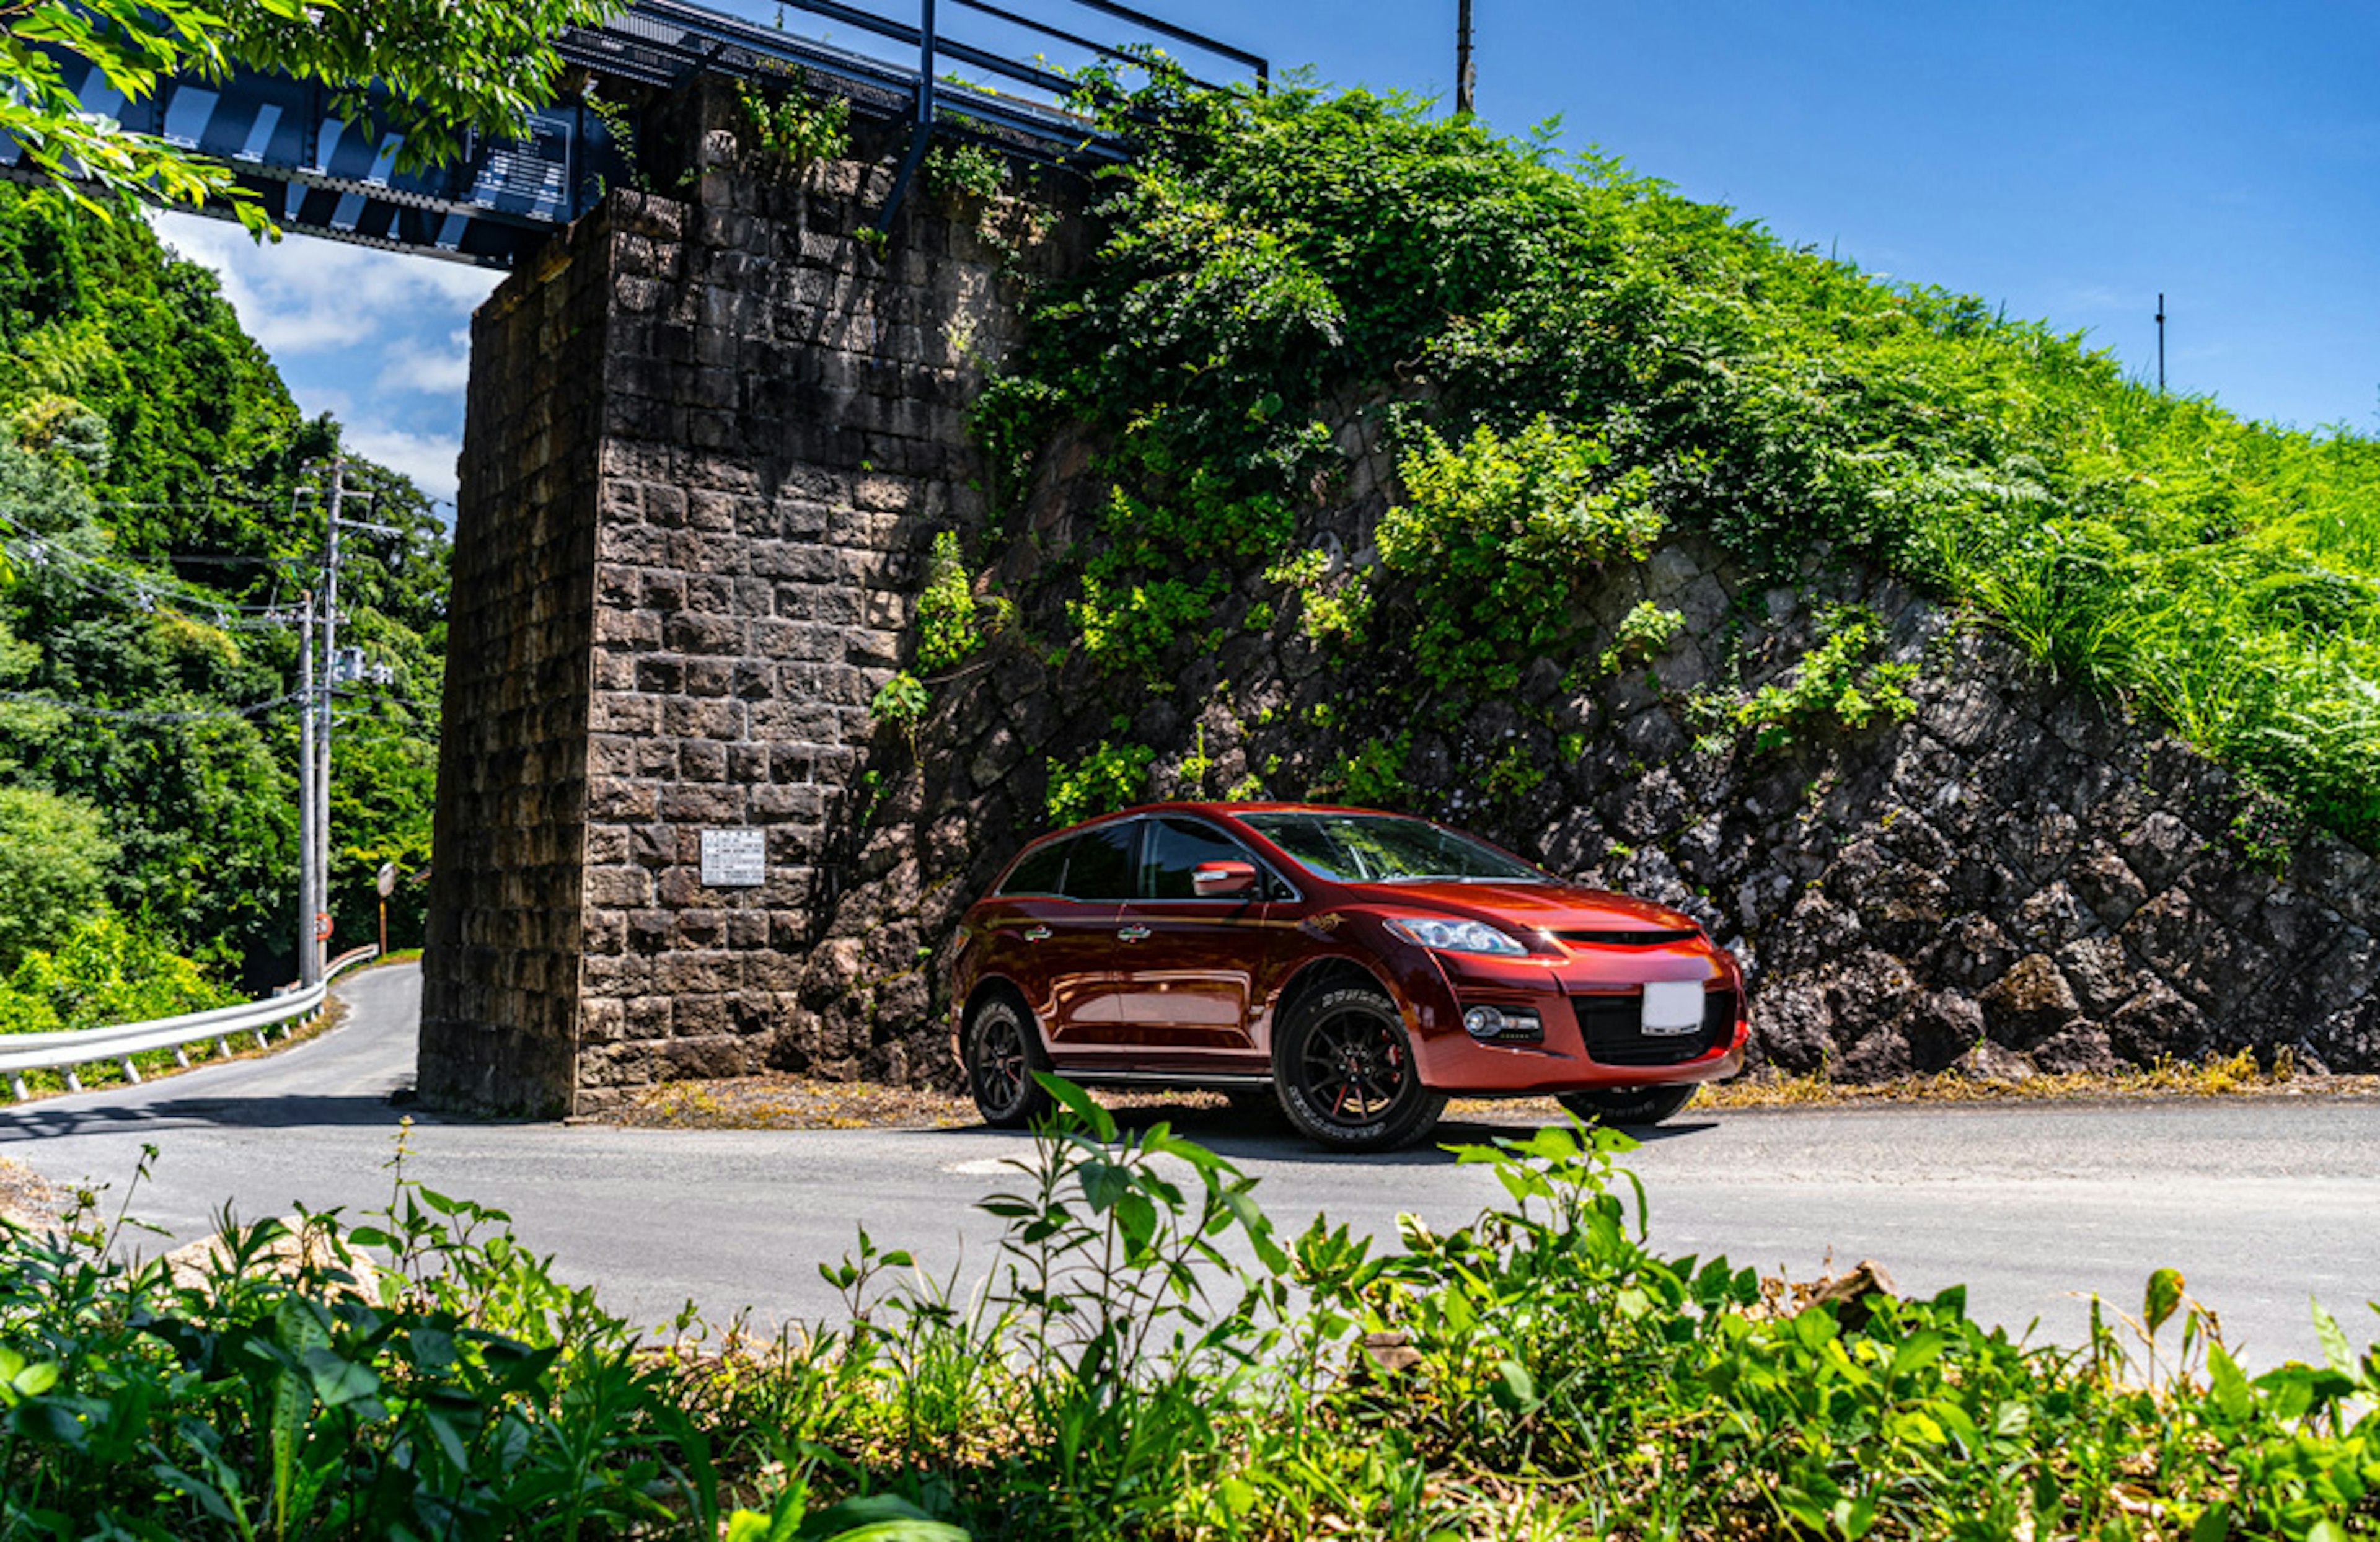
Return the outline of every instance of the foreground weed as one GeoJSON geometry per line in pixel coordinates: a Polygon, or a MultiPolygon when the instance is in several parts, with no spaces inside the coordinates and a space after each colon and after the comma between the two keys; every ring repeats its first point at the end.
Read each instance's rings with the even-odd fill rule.
{"type": "Polygon", "coordinates": [[[868,1236],[823,1274],[844,1299],[838,1318],[767,1339],[686,1316],[650,1347],[516,1241],[503,1214],[418,1186],[398,1167],[390,1205],[354,1229],[325,1214],[226,1232],[197,1284],[122,1255],[130,1198],[104,1220],[90,1195],[59,1235],[0,1234],[0,1537],[684,1537],[733,1542],[1367,1538],[2058,1538],[2342,1542],[2380,1534],[2380,1361],[2317,1310],[2324,1363],[2248,1375],[2177,1273],[2157,1270],[2131,1316],[2095,1305],[2084,1344],[2047,1346],[1969,1319],[1962,1291],[1902,1300],[1864,1273],[1856,1288],[1791,1287],[1718,1259],[1661,1257],[1647,1246],[1645,1194],[1620,1163],[1633,1145],[1616,1132],[1569,1125],[1454,1151],[1502,1191],[1471,1223],[1442,1233],[1409,1217],[1390,1246],[1319,1218],[1285,1245],[1255,1202],[1252,1179],[1162,1124],[1127,1133],[1077,1088],[1051,1079],[1057,1111],[986,1208],[1005,1225],[990,1274],[969,1291],[868,1236]]]}

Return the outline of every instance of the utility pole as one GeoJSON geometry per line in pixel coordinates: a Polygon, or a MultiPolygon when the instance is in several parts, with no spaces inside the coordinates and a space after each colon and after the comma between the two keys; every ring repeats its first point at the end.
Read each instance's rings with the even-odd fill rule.
{"type": "MultiPolygon", "coordinates": [[[[324,663],[319,753],[321,758],[320,797],[317,808],[319,830],[316,850],[322,914],[331,911],[329,875],[331,845],[330,790],[332,783],[331,745],[337,678],[336,632],[338,618],[341,509],[344,493],[345,462],[343,454],[332,459],[327,501],[327,567],[323,640],[324,663]]],[[[328,959],[327,939],[318,946],[323,958],[328,959]]]]}
{"type": "Polygon", "coordinates": [[[2157,310],[2155,318],[2157,333],[2158,386],[2161,395],[2167,391],[2166,350],[2166,296],[2160,291],[2157,300],[2157,310]]]}
{"type": "Polygon", "coordinates": [[[298,780],[299,876],[298,946],[298,983],[302,989],[319,983],[322,977],[322,958],[316,936],[316,918],[322,908],[322,896],[316,864],[318,768],[315,753],[314,637],[314,594],[310,590],[301,594],[301,641],[299,669],[300,731],[298,780]]]}
{"type": "Polygon", "coordinates": [[[1473,115],[1475,110],[1475,73],[1474,60],[1474,0],[1459,0],[1457,50],[1456,114],[1464,116],[1473,115]]]}

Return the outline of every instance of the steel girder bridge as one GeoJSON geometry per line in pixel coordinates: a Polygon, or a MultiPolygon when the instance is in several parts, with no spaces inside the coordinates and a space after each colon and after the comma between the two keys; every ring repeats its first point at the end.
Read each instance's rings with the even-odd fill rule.
{"type": "MultiPolygon", "coordinates": [[[[556,41],[563,59],[614,100],[627,90],[681,87],[706,74],[847,98],[855,119],[908,128],[906,155],[880,220],[888,222],[932,136],[968,138],[1026,160],[1087,168],[1125,158],[1128,147],[1066,106],[1072,80],[1047,61],[1052,48],[1072,61],[1136,67],[1152,48],[1181,56],[1184,68],[1228,71],[1264,89],[1269,77],[1266,60],[1111,0],[913,0],[915,15],[902,20],[832,0],[784,0],[768,24],[676,0],[635,0],[604,26],[572,30],[556,41]],[[977,30],[972,41],[938,24],[956,17],[977,30]]],[[[534,114],[528,137],[515,140],[467,140],[463,155],[450,164],[397,171],[401,139],[373,123],[334,116],[330,90],[273,74],[239,69],[225,79],[176,79],[145,101],[128,101],[79,56],[62,57],[83,107],[221,162],[285,229],[506,270],[624,179],[630,163],[613,134],[621,115],[590,109],[583,94],[534,114]]],[[[0,134],[0,176],[18,169],[18,147],[0,134]]]]}

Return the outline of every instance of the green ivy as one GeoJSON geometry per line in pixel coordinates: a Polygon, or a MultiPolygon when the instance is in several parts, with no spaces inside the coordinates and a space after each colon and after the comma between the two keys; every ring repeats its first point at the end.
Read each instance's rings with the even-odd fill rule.
{"type": "Polygon", "coordinates": [[[1413,738],[1411,729],[1390,738],[1376,737],[1366,741],[1348,759],[1340,777],[1348,802],[1360,807],[1399,807],[1403,804],[1407,787],[1405,767],[1413,738]]]}
{"type": "Polygon", "coordinates": [[[903,734],[915,754],[917,730],[930,706],[930,694],[926,685],[905,670],[892,674],[874,694],[870,702],[870,716],[875,722],[894,727],[903,734]]]}
{"type": "Polygon", "coordinates": [[[850,100],[833,92],[814,93],[805,89],[805,80],[798,73],[793,81],[782,87],[761,87],[747,81],[739,84],[738,92],[749,150],[783,170],[798,170],[815,161],[841,156],[849,149],[850,100]]]}
{"type": "Polygon", "coordinates": [[[997,152],[979,144],[944,140],[935,143],[927,153],[920,167],[920,176],[928,190],[937,198],[947,200],[962,198],[990,199],[1000,192],[1006,176],[1005,162],[997,152]]]}
{"type": "Polygon", "coordinates": [[[1603,563],[1643,556],[1665,528],[1666,518],[1647,502],[1654,478],[1645,467],[1614,472],[1609,444],[1540,417],[1509,438],[1483,424],[1458,448],[1426,429],[1400,467],[1407,499],[1382,517],[1377,537],[1384,566],[1414,584],[1421,614],[1413,644],[1419,671],[1432,683],[1482,696],[1510,692],[1527,659],[1554,650],[1572,632],[1569,604],[1579,581],[1603,563]]]}
{"type": "Polygon", "coordinates": [[[1633,606],[1621,621],[1614,642],[1601,656],[1598,666],[1605,674],[1617,672],[1624,663],[1647,662],[1660,654],[1686,622],[1680,611],[1663,609],[1649,600],[1633,606]]]}
{"type": "Polygon", "coordinates": [[[1905,688],[1918,674],[1918,665],[1878,662],[1871,657],[1880,646],[1882,623],[1874,613],[1855,606],[1832,606],[1820,614],[1821,641],[1798,662],[1789,682],[1767,685],[1734,710],[1735,725],[1755,732],[1755,748],[1764,751],[1786,747],[1829,724],[1857,731],[1880,717],[1905,721],[1916,709],[1905,688]]]}
{"type": "Polygon", "coordinates": [[[1139,803],[1146,799],[1149,767],[1155,752],[1149,746],[1135,744],[1113,745],[1104,740],[1075,764],[1051,763],[1045,803],[1051,824],[1062,827],[1139,803]]]}
{"type": "Polygon", "coordinates": [[[936,533],[917,608],[921,636],[918,652],[918,667],[929,672],[945,671],[965,661],[981,645],[977,621],[978,605],[955,531],[943,530],[936,533]]]}

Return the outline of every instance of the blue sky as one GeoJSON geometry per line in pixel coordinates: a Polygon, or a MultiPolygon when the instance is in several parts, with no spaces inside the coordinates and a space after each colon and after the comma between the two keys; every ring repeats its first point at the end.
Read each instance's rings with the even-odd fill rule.
{"type": "MultiPolygon", "coordinates": [[[[2270,421],[2380,430],[2380,6],[2338,3],[1928,5],[1477,0],[1479,110],[1499,129],[1517,134],[1558,114],[1569,146],[1594,145],[1702,198],[1894,277],[1969,292],[2110,348],[2133,373],[2155,376],[2156,294],[2168,294],[2169,383],[2270,421]]],[[[449,495],[460,431],[469,314],[496,275],[296,237],[259,251],[229,226],[170,215],[160,225],[171,244],[224,273],[228,294],[307,409],[338,412],[354,445],[449,495]]],[[[1139,0],[1139,5],[1332,81],[1451,97],[1455,0],[1139,0]]],[[[914,14],[908,0],[874,0],[886,14],[914,14]]]]}

